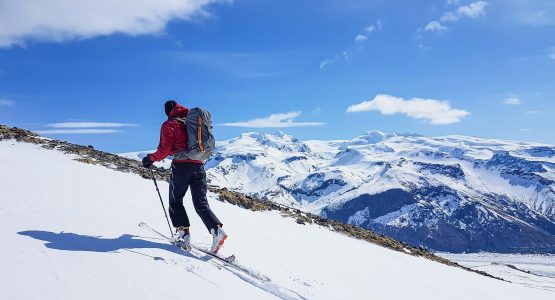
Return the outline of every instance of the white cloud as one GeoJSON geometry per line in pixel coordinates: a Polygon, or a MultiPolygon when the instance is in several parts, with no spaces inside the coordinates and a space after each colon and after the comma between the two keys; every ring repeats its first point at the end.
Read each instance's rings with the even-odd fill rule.
{"type": "Polygon", "coordinates": [[[139,125],[137,124],[120,123],[100,122],[64,122],[60,123],[55,123],[47,124],[46,127],[57,128],[109,128],[130,127],[134,127],[139,125]]]}
{"type": "Polygon", "coordinates": [[[321,71],[323,69],[332,63],[333,63],[333,60],[329,59],[325,59],[320,62],[320,67],[321,71]]]}
{"type": "Polygon", "coordinates": [[[114,133],[123,132],[122,130],[108,129],[57,129],[53,130],[41,130],[35,131],[36,133],[41,134],[110,134],[114,133]]]}
{"type": "MultiPolygon", "coordinates": [[[[445,12],[438,20],[431,21],[424,27],[424,31],[443,31],[449,28],[444,23],[451,23],[459,21],[462,18],[470,18],[474,19],[480,17],[486,16],[486,8],[489,2],[483,1],[476,1],[466,5],[458,6],[456,10],[452,11],[445,12]]],[[[447,4],[458,4],[458,1],[448,1],[447,4]]]]}
{"type": "Polygon", "coordinates": [[[63,122],[57,123],[46,124],[45,127],[54,128],[56,129],[40,130],[35,131],[36,133],[41,134],[105,134],[109,134],[123,132],[125,130],[115,129],[114,128],[132,127],[139,126],[138,124],[106,122],[63,122]]]}
{"type": "Polygon", "coordinates": [[[0,106],[7,106],[14,105],[15,103],[15,101],[8,99],[0,99],[0,106]]]}
{"type": "Polygon", "coordinates": [[[464,110],[451,108],[450,102],[431,99],[414,98],[407,100],[389,95],[378,95],[372,100],[349,106],[347,112],[351,113],[369,111],[378,111],[385,115],[402,114],[415,119],[423,119],[434,125],[445,125],[459,122],[471,113],[464,110]]]}
{"type": "Polygon", "coordinates": [[[507,105],[518,105],[522,104],[522,103],[521,99],[515,96],[511,95],[511,96],[503,100],[503,103],[507,105]]]}
{"type": "MultiPolygon", "coordinates": [[[[351,52],[349,51],[344,51],[340,53],[335,55],[333,58],[326,59],[321,61],[320,64],[320,69],[322,70],[327,67],[331,65],[340,60],[343,60],[347,62],[350,61],[351,57],[351,52]]],[[[361,46],[360,44],[359,49],[363,48],[361,46]]]]}
{"type": "Polygon", "coordinates": [[[418,48],[422,50],[426,51],[431,49],[432,48],[421,43],[419,45],[418,43],[418,48]]]}
{"type": "Polygon", "coordinates": [[[506,15],[510,16],[515,22],[523,24],[538,27],[551,26],[555,25],[555,1],[537,0],[527,0],[525,1],[504,1],[496,3],[497,6],[502,6],[506,15]]]}
{"type": "Polygon", "coordinates": [[[550,53],[549,58],[555,60],[555,52],[551,54],[550,53]]]}
{"type": "Polygon", "coordinates": [[[355,42],[358,43],[363,43],[368,40],[368,37],[364,35],[360,34],[355,37],[355,42]]]}
{"type": "Polygon", "coordinates": [[[381,30],[383,27],[383,22],[381,20],[377,20],[374,24],[367,26],[364,30],[369,33],[371,33],[375,31],[381,30]]]}
{"type": "Polygon", "coordinates": [[[436,21],[431,21],[425,26],[424,30],[427,31],[442,31],[447,29],[447,27],[442,25],[440,22],[436,21]]]}
{"type": "Polygon", "coordinates": [[[0,47],[9,47],[13,45],[24,45],[31,40],[60,42],[68,40],[83,39],[120,33],[134,36],[144,34],[157,34],[163,32],[168,22],[172,20],[190,20],[196,17],[206,15],[205,7],[212,2],[222,2],[217,0],[82,0],[78,1],[58,0],[42,0],[28,1],[0,0],[0,47]]]}
{"type": "Polygon", "coordinates": [[[458,16],[455,13],[451,12],[445,12],[440,19],[441,22],[453,22],[458,20],[458,16]]]}
{"type": "Polygon", "coordinates": [[[486,1],[478,1],[462,6],[458,7],[457,12],[460,16],[465,16],[471,18],[477,18],[483,16],[485,16],[486,12],[485,9],[488,4],[486,1]]]}
{"type": "Polygon", "coordinates": [[[449,5],[458,5],[460,2],[460,0],[447,0],[446,4],[449,5]]]}
{"type": "Polygon", "coordinates": [[[323,125],[326,123],[316,122],[295,122],[294,118],[295,119],[301,115],[301,111],[295,111],[281,114],[273,114],[268,117],[262,118],[258,118],[246,121],[219,124],[220,126],[235,127],[258,128],[279,128],[296,127],[319,126],[323,125]]]}

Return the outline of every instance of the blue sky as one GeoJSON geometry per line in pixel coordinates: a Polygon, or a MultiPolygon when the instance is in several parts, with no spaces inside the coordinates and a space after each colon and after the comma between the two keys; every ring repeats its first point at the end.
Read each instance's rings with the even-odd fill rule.
{"type": "Polygon", "coordinates": [[[371,129],[393,132],[414,132],[430,136],[458,134],[555,144],[555,2],[535,0],[516,0],[466,1],[462,0],[352,1],[237,0],[233,1],[187,0],[178,1],[120,0],[118,7],[108,0],[96,1],[86,0],[60,7],[62,0],[46,0],[37,9],[19,1],[0,0],[4,8],[0,14],[0,123],[40,131],[45,135],[116,152],[150,149],[157,145],[160,124],[164,121],[163,102],[171,97],[188,107],[202,106],[212,112],[217,139],[228,139],[247,131],[274,132],[279,129],[303,139],[350,139],[371,129]]]}

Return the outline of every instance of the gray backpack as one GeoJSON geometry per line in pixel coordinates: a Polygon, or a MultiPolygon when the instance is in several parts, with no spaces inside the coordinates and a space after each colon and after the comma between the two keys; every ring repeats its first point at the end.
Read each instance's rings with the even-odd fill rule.
{"type": "Polygon", "coordinates": [[[215,139],[212,133],[212,125],[211,114],[206,110],[199,108],[194,108],[189,110],[186,119],[177,119],[185,124],[188,138],[188,150],[180,152],[174,156],[174,159],[187,160],[192,160],[205,161],[212,156],[215,148],[215,139]]]}

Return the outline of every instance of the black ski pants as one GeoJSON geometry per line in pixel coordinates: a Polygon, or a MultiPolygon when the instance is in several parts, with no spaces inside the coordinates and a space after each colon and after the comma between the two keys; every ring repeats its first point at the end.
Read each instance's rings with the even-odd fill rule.
{"type": "Polygon", "coordinates": [[[192,163],[176,163],[172,165],[169,195],[169,213],[174,227],[179,227],[181,226],[190,227],[190,222],[183,203],[183,199],[190,185],[193,204],[196,211],[209,231],[218,227],[221,223],[210,208],[207,199],[207,187],[206,174],[204,169],[204,165],[192,163]]]}

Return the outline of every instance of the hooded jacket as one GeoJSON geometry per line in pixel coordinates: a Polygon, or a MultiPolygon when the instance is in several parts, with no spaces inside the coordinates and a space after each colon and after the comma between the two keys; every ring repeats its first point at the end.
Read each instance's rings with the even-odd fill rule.
{"type": "MultiPolygon", "coordinates": [[[[177,103],[168,115],[168,119],[162,124],[160,134],[160,141],[156,152],[148,155],[153,162],[160,161],[171,155],[174,155],[182,151],[186,151],[188,148],[188,143],[187,132],[184,124],[175,118],[185,119],[187,116],[189,109],[177,103]]],[[[191,160],[180,160],[174,159],[171,163],[190,163],[203,164],[203,161],[191,160]]]]}

